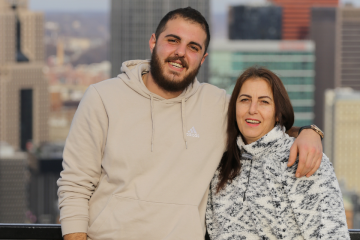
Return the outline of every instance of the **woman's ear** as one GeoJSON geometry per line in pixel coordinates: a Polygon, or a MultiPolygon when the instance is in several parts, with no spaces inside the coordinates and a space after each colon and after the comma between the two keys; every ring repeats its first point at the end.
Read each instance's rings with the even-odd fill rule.
{"type": "Polygon", "coordinates": [[[279,118],[277,116],[275,120],[275,124],[276,126],[279,122],[279,118]]]}

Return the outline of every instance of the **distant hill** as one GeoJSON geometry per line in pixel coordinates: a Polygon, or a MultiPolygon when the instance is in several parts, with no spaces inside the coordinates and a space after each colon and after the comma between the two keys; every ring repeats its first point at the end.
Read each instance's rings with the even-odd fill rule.
{"type": "MultiPolygon", "coordinates": [[[[110,25],[110,17],[109,13],[105,12],[45,12],[45,23],[49,23],[53,25],[57,25],[57,31],[54,37],[54,31],[45,27],[45,38],[49,40],[46,41],[46,58],[52,55],[56,55],[56,46],[57,38],[62,37],[69,38],[83,38],[100,41],[100,43],[96,46],[85,51],[78,55],[74,55],[74,52],[65,51],[66,56],[72,56],[72,65],[96,63],[101,62],[105,60],[109,60],[108,49],[110,37],[109,27],[110,25]]],[[[222,39],[227,38],[227,14],[221,14],[212,14],[210,22],[212,39],[222,39]]]]}
{"type": "MultiPolygon", "coordinates": [[[[70,37],[81,38],[92,38],[109,39],[109,21],[110,15],[106,12],[45,12],[45,22],[53,22],[59,24],[58,36],[70,37]]],[[[48,30],[46,33],[47,34],[51,33],[48,30]]]]}
{"type": "Polygon", "coordinates": [[[45,12],[45,28],[46,58],[52,55],[56,55],[56,45],[59,38],[69,38],[88,39],[97,44],[82,52],[73,52],[70,50],[65,49],[65,55],[70,57],[71,63],[75,66],[79,64],[85,64],[98,63],[109,59],[108,54],[108,49],[110,36],[109,29],[109,13],[105,12],[45,12]]]}

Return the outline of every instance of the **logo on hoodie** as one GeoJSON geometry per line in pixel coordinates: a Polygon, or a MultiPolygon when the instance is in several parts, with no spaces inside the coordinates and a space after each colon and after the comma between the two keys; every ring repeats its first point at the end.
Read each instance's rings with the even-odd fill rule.
{"type": "Polygon", "coordinates": [[[198,133],[196,131],[194,127],[192,127],[187,133],[186,135],[192,137],[200,138],[198,137],[200,137],[198,133]]]}

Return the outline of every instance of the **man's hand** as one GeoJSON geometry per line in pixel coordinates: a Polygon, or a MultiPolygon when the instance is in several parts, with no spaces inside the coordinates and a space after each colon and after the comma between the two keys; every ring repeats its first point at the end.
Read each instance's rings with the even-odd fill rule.
{"type": "Polygon", "coordinates": [[[68,234],[64,235],[64,240],[86,240],[87,238],[87,234],[85,233],[70,233],[72,234],[68,234]]]}
{"type": "Polygon", "coordinates": [[[321,163],[323,152],[320,135],[311,129],[304,129],[296,139],[293,144],[290,150],[290,154],[288,163],[288,167],[292,166],[295,162],[298,154],[299,154],[299,160],[298,167],[296,173],[296,177],[301,177],[306,175],[308,177],[312,175],[319,167],[321,163]]]}

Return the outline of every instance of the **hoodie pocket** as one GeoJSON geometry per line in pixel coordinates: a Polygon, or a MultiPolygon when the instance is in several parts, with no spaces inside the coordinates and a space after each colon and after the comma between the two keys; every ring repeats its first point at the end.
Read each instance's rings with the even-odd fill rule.
{"type": "Polygon", "coordinates": [[[89,228],[88,234],[90,238],[94,240],[99,239],[117,239],[121,240],[130,239],[163,240],[178,239],[195,240],[199,239],[203,240],[204,236],[197,206],[193,205],[185,205],[162,203],[143,201],[114,195],[104,210],[89,228]]]}

